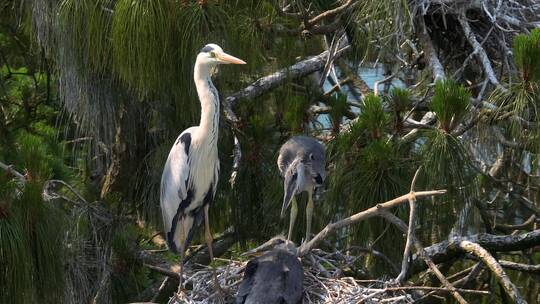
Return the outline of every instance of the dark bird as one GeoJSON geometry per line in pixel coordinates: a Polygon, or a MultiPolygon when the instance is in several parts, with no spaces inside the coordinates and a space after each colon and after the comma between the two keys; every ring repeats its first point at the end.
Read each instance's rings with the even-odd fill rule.
{"type": "Polygon", "coordinates": [[[297,255],[297,249],[293,242],[287,240],[281,236],[273,238],[259,247],[245,253],[244,255],[249,255],[262,252],[266,253],[249,261],[244,271],[244,276],[239,288],[236,299],[236,304],[297,304],[302,302],[303,286],[303,279],[304,277],[302,265],[297,255]]]}
{"type": "Polygon", "coordinates": [[[223,52],[222,48],[214,44],[209,44],[202,48],[197,57],[194,68],[194,80],[201,105],[201,116],[199,126],[191,127],[182,132],[174,143],[164,167],[161,182],[160,201],[167,243],[170,250],[180,254],[180,276],[179,293],[181,290],[184,254],[191,240],[195,230],[202,222],[204,217],[205,229],[205,237],[209,250],[210,258],[213,259],[212,240],[208,218],[208,209],[215,195],[219,173],[219,163],[217,146],[219,125],[219,97],[218,92],[212,82],[211,75],[219,64],[245,64],[245,62],[223,52]]]}
{"type": "Polygon", "coordinates": [[[283,218],[288,207],[292,201],[288,236],[288,240],[292,238],[292,233],[297,213],[297,204],[295,196],[305,191],[308,193],[308,202],[306,208],[306,236],[304,242],[310,241],[311,224],[314,206],[313,199],[313,195],[316,188],[321,187],[326,177],[325,164],[325,148],[321,143],[313,138],[304,136],[294,136],[284,143],[280,149],[277,165],[284,180],[284,194],[281,213],[281,217],[283,218]]]}

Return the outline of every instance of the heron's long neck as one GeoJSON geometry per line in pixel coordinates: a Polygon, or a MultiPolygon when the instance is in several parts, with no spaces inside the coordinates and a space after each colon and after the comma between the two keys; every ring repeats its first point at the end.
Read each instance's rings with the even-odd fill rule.
{"type": "Polygon", "coordinates": [[[201,117],[198,131],[200,132],[201,139],[205,139],[212,142],[216,146],[219,126],[219,97],[218,92],[212,82],[211,79],[209,66],[196,63],[194,71],[194,79],[198,95],[201,105],[201,117]]]}

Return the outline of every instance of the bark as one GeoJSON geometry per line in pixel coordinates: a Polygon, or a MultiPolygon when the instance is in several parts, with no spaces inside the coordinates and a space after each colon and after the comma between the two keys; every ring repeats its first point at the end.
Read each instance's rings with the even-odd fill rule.
{"type": "MultiPolygon", "coordinates": [[[[459,247],[459,243],[463,241],[469,241],[477,244],[491,252],[507,252],[528,249],[540,245],[540,228],[533,231],[519,235],[505,235],[501,236],[483,233],[474,235],[467,237],[462,237],[454,238],[450,240],[441,242],[425,248],[425,252],[436,264],[451,261],[464,255],[463,250],[459,247]]],[[[413,262],[412,273],[417,273],[426,269],[426,265],[418,255],[414,255],[413,262]]]]}
{"type": "Polygon", "coordinates": [[[469,241],[461,241],[458,246],[464,251],[474,255],[480,259],[492,272],[495,276],[497,280],[503,287],[507,294],[512,298],[515,303],[519,304],[523,304],[527,303],[522,297],[519,291],[516,286],[512,283],[507,275],[504,271],[501,266],[489,252],[477,244],[469,241]]]}

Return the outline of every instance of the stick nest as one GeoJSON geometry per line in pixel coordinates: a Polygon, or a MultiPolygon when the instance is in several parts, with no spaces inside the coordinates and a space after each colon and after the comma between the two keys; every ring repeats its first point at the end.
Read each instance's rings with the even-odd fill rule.
{"type": "MultiPolygon", "coordinates": [[[[359,258],[346,255],[338,251],[331,253],[316,249],[303,258],[304,274],[304,286],[303,303],[413,303],[413,297],[405,290],[387,290],[387,287],[394,286],[391,280],[359,280],[343,274],[343,270],[359,258]]],[[[183,296],[183,302],[192,304],[215,303],[235,303],[235,297],[242,280],[244,271],[247,261],[215,258],[217,260],[226,264],[214,268],[206,266],[196,269],[186,267],[185,272],[187,279],[186,286],[191,287],[183,296]],[[220,293],[214,286],[213,273],[215,269],[219,283],[225,293],[220,293]]]]}

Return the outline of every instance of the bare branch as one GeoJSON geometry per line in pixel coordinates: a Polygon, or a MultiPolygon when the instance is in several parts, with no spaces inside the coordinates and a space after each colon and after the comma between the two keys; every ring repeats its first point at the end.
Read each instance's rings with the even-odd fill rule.
{"type": "Polygon", "coordinates": [[[403,255],[401,271],[396,279],[396,281],[400,283],[404,281],[410,268],[412,260],[412,252],[413,240],[415,237],[414,233],[415,227],[416,196],[414,190],[416,184],[417,178],[421,170],[421,167],[416,171],[410,186],[410,194],[408,199],[410,211],[409,218],[409,223],[407,231],[407,238],[405,246],[403,255]]]}
{"type": "MultiPolygon", "coordinates": [[[[444,286],[449,289],[451,293],[458,302],[462,304],[468,303],[459,293],[456,289],[440,271],[435,264],[431,258],[426,254],[422,245],[418,239],[413,235],[412,238],[416,249],[418,254],[425,262],[432,271],[437,277],[444,286]]],[[[391,213],[386,210],[380,209],[379,215],[386,219],[395,225],[404,232],[408,231],[407,225],[400,219],[391,213]]]]}
{"type": "MultiPolygon", "coordinates": [[[[323,68],[327,60],[329,52],[327,51],[313,57],[299,62],[287,68],[282,69],[270,75],[260,78],[245,88],[225,98],[225,105],[234,110],[234,108],[240,99],[251,99],[259,96],[277,87],[282,84],[287,80],[300,78],[319,70],[323,68]]],[[[334,59],[338,58],[351,48],[347,45],[335,52],[334,59]]]]}
{"type": "Polygon", "coordinates": [[[7,165],[1,162],[0,163],[0,168],[4,170],[9,174],[14,176],[18,179],[23,183],[27,182],[26,181],[26,177],[22,174],[17,171],[13,168],[13,165],[7,165]]]}
{"type": "Polygon", "coordinates": [[[479,58],[481,62],[489,80],[492,84],[502,89],[502,90],[506,90],[499,82],[492,67],[490,60],[485,51],[483,47],[478,41],[476,37],[471,28],[469,23],[464,15],[463,15],[458,19],[466,37],[470,44],[473,48],[475,53],[479,58]]]}
{"type": "Polygon", "coordinates": [[[509,296],[513,299],[515,303],[522,304],[527,303],[521,296],[519,291],[515,285],[511,282],[509,278],[504,271],[501,266],[489,252],[481,246],[475,243],[468,241],[462,241],[459,243],[459,247],[467,252],[476,256],[483,261],[486,266],[490,269],[497,279],[501,284],[509,296]]]}
{"type": "MultiPolygon", "coordinates": [[[[381,209],[390,209],[406,202],[407,202],[410,197],[410,193],[408,193],[392,200],[378,204],[375,206],[334,223],[329,224],[310,241],[302,245],[299,249],[299,255],[302,256],[304,255],[314,248],[325,238],[331,233],[348,226],[378,215],[381,209]]],[[[446,190],[433,190],[431,191],[423,191],[414,193],[416,197],[425,197],[446,194],[446,190]]]]}
{"type": "Polygon", "coordinates": [[[308,23],[311,25],[316,23],[322,20],[323,19],[332,17],[337,15],[344,11],[354,4],[355,1],[351,0],[347,0],[345,3],[338,7],[337,8],[326,11],[309,20],[308,23]]]}
{"type": "MultiPolygon", "coordinates": [[[[492,252],[506,252],[526,249],[540,245],[540,228],[529,232],[517,235],[496,235],[484,233],[474,235],[466,237],[458,237],[429,246],[424,249],[427,255],[436,263],[441,263],[449,261],[459,257],[463,255],[463,251],[459,247],[459,243],[462,241],[467,241],[475,243],[492,252]]],[[[426,268],[419,256],[413,256],[413,273],[416,273],[426,268]]]]}
{"type": "Polygon", "coordinates": [[[532,265],[502,260],[500,260],[499,263],[502,267],[514,270],[531,273],[540,274],[540,265],[532,265]]]}

